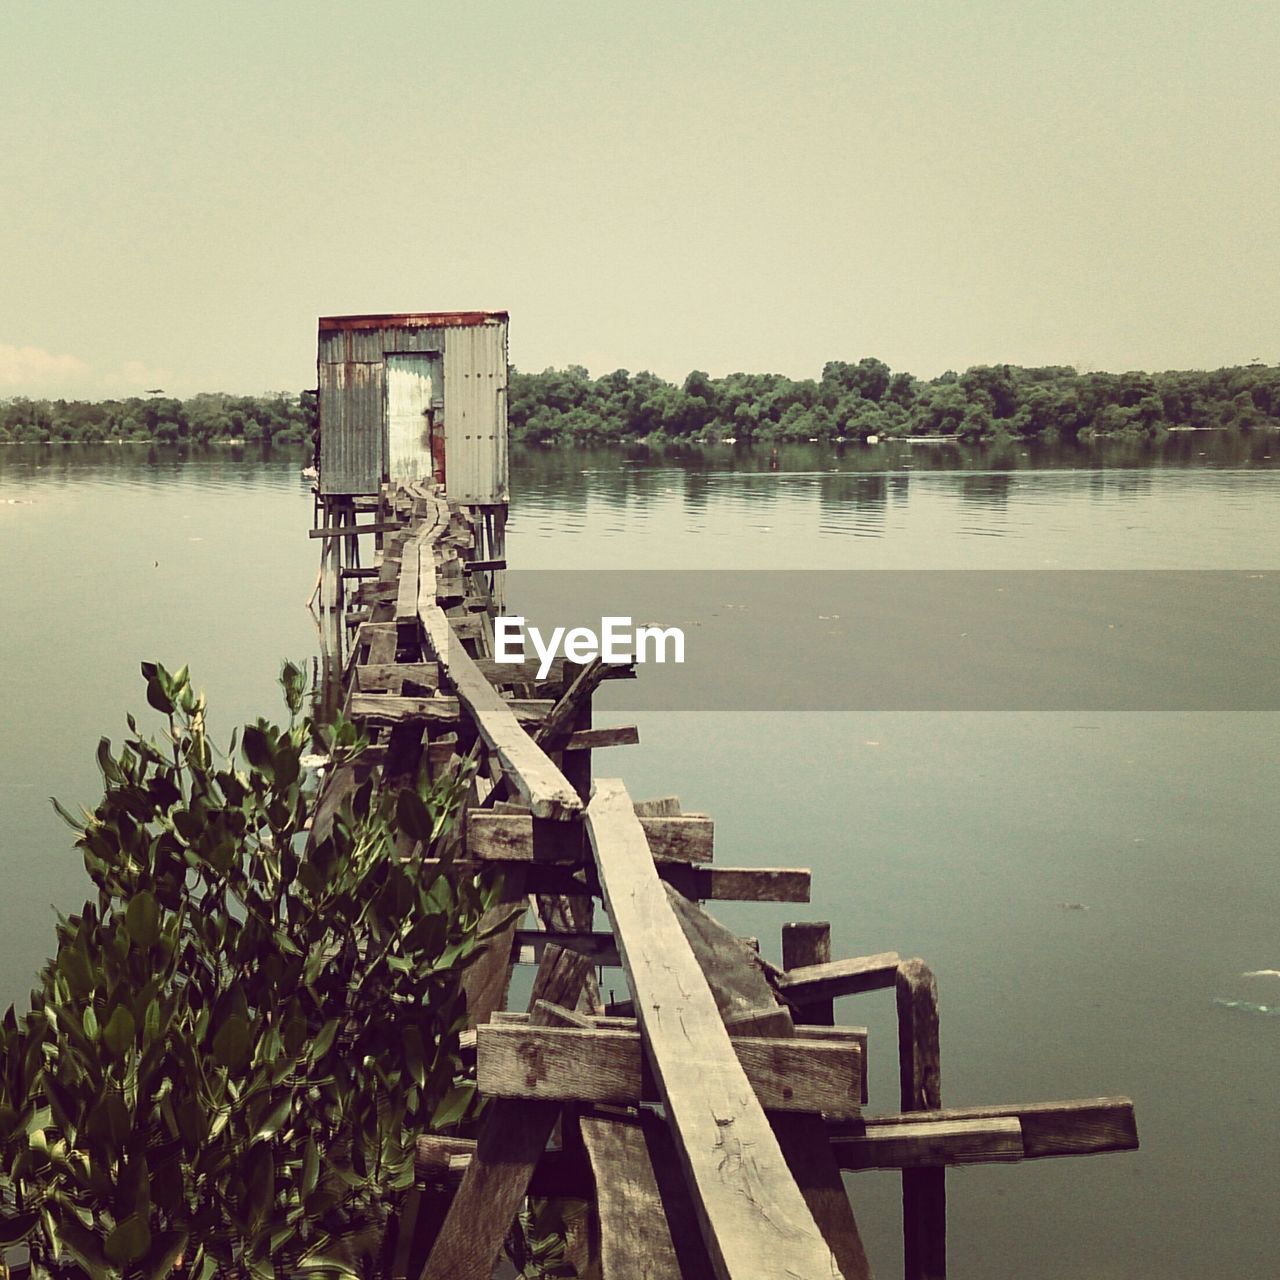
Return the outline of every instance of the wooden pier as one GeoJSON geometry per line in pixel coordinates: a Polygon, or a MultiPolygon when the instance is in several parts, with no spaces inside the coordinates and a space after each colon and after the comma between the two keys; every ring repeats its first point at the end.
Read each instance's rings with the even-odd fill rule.
{"type": "MultiPolygon", "coordinates": [[[[477,1082],[488,1102],[475,1140],[424,1134],[418,1144],[418,1181],[398,1225],[392,1273],[407,1280],[489,1280],[513,1221],[530,1196],[582,1202],[590,1229],[570,1234],[577,1274],[608,1280],[811,1280],[870,1276],[844,1172],[901,1170],[904,1273],[908,1280],[939,1280],[946,1275],[946,1170],[949,1165],[1123,1151],[1138,1147],[1132,1102],[1117,1098],[943,1109],[937,983],[925,960],[890,953],[832,959],[828,924],[802,921],[783,927],[781,969],[703,909],[712,900],[809,902],[809,870],[723,866],[713,860],[714,820],[684,812],[676,798],[634,801],[621,780],[593,773],[593,751],[639,741],[635,729],[594,727],[591,696],[602,680],[632,676],[630,668],[562,662],[541,682],[532,666],[493,662],[492,621],[503,587],[503,511],[448,502],[441,486],[430,479],[384,487],[380,499],[344,511],[321,529],[341,644],[337,697],[374,743],[365,757],[391,781],[452,768],[461,756],[479,762],[455,869],[502,874],[508,906],[529,904],[536,928],[509,925],[466,979],[477,1082]],[[836,1020],[846,998],[882,988],[897,994],[899,1086],[892,1108],[866,1094],[866,1029],[836,1020]],[[511,968],[517,962],[537,965],[527,1008],[507,1009],[511,968]],[[630,990],[627,1001],[604,1007],[596,967],[621,966],[630,990]],[[365,538],[371,565],[342,564],[339,547],[365,538]]],[[[359,781],[347,765],[329,777],[316,820],[359,781]]]]}

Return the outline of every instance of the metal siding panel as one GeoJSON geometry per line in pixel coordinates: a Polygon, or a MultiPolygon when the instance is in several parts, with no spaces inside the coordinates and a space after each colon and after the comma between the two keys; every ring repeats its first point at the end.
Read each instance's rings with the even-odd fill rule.
{"type": "Polygon", "coordinates": [[[385,349],[387,353],[442,353],[444,348],[444,331],[440,329],[417,328],[415,329],[396,329],[387,331],[385,349]]]}
{"type": "Polygon", "coordinates": [[[318,346],[318,361],[321,365],[328,364],[342,363],[344,359],[343,350],[343,334],[339,332],[322,334],[319,339],[318,346]]]}
{"type": "Polygon", "coordinates": [[[385,349],[385,331],[377,330],[366,332],[352,332],[347,334],[351,353],[350,358],[363,363],[378,363],[382,361],[385,349]]]}
{"type": "Polygon", "coordinates": [[[320,408],[321,436],[320,491],[325,494],[367,494],[377,492],[382,479],[383,463],[384,374],[381,362],[320,364],[320,408]]]}
{"type": "Polygon", "coordinates": [[[482,325],[447,328],[444,355],[446,486],[451,500],[474,503],[507,502],[506,325],[501,321],[491,321],[482,325]]]}

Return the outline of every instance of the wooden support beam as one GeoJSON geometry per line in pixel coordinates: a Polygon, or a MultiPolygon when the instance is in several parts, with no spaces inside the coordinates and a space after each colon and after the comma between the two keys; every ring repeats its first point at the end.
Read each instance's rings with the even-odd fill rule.
{"type": "MultiPolygon", "coordinates": [[[[533,817],[524,815],[473,809],[467,816],[466,851],[469,858],[519,861],[533,858],[533,817]]],[[[653,858],[688,863],[710,862],[713,852],[714,824],[712,819],[704,815],[683,815],[673,818],[640,818],[653,858]]],[[[565,840],[563,852],[556,860],[572,863],[585,863],[589,858],[584,839],[565,840]]]]}
{"type": "Polygon", "coordinates": [[[887,952],[873,955],[808,966],[782,973],[777,980],[780,993],[791,1003],[801,1006],[820,1000],[861,993],[894,986],[900,961],[897,952],[887,952]]]}
{"type": "Polygon", "coordinates": [[[612,933],[603,931],[517,930],[513,936],[511,958],[513,963],[538,963],[547,945],[555,945],[588,957],[596,964],[615,968],[620,964],[615,937],[612,933]]]}
{"type": "MultiPolygon", "coordinates": [[[[640,1033],[609,1029],[491,1023],[477,1028],[477,1082],[485,1096],[635,1105],[659,1099],[658,1089],[645,1063],[640,1033]]],[[[858,1044],[768,1037],[736,1037],[731,1041],[736,1058],[763,1109],[820,1113],[839,1118],[859,1113],[861,1105],[861,1056],[858,1044]]]]}
{"type": "Polygon", "coordinates": [[[338,525],[327,528],[309,530],[309,537],[313,539],[328,539],[355,535],[380,534],[395,532],[403,527],[399,522],[375,522],[377,523],[338,525]]]}
{"type": "MultiPolygon", "coordinates": [[[[457,698],[408,697],[385,694],[356,693],[352,695],[350,712],[353,717],[381,723],[392,723],[402,720],[416,720],[443,725],[455,725],[462,719],[462,700],[457,698]]],[[[512,700],[504,703],[505,715],[511,718],[517,726],[539,724],[551,706],[548,700],[512,700]]]]}
{"type": "MultiPolygon", "coordinates": [[[[707,900],[803,903],[810,901],[811,871],[803,868],[738,868],[658,862],[656,866],[659,877],[690,899],[707,900]]],[[[499,873],[507,875],[518,866],[528,872],[528,892],[558,894],[598,893],[598,885],[592,868],[582,869],[555,863],[460,860],[450,865],[457,874],[499,873]]],[[[425,860],[423,866],[435,866],[432,860],[425,860]]]]}
{"type": "Polygon", "coordinates": [[[407,681],[423,688],[434,690],[439,688],[440,682],[439,666],[436,662],[378,663],[367,662],[357,666],[355,670],[358,691],[362,693],[372,693],[400,687],[407,681]]]}
{"type": "Polygon", "coordinates": [[[567,751],[589,750],[628,745],[638,745],[640,741],[638,728],[633,725],[624,726],[593,728],[574,731],[565,739],[563,749],[567,751]]]}
{"type": "Polygon", "coordinates": [[[488,559],[474,559],[463,562],[463,571],[468,574],[502,570],[507,569],[507,561],[503,558],[490,558],[488,559]]]}
{"type": "Polygon", "coordinates": [[[599,780],[587,811],[587,826],[600,884],[614,927],[643,1032],[648,1057],[694,1200],[713,1273],[721,1280],[828,1280],[840,1271],[787,1167],[783,1154],[737,1057],[717,1009],[660,882],[640,821],[620,780],[599,780]]]}
{"type": "Polygon", "coordinates": [[[933,1121],[887,1125],[868,1123],[863,1135],[832,1139],[839,1167],[848,1170],[897,1169],[902,1170],[935,1169],[958,1164],[1018,1161],[1024,1157],[1022,1126],[1014,1115],[983,1119],[933,1121]]]}

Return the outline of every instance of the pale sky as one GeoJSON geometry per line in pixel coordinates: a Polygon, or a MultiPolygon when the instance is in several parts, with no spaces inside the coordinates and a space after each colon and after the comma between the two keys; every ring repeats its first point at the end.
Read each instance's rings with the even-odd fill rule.
{"type": "Polygon", "coordinates": [[[874,355],[924,376],[983,362],[1066,363],[1101,369],[1206,367],[1280,358],[1280,3],[1167,0],[847,0],[831,3],[396,0],[218,3],[0,0],[0,393],[99,397],[159,386],[170,392],[296,390],[313,384],[318,314],[467,308],[510,309],[512,361],[525,370],[572,363],[682,377],[692,368],[817,376],[824,361],[874,355]]]}

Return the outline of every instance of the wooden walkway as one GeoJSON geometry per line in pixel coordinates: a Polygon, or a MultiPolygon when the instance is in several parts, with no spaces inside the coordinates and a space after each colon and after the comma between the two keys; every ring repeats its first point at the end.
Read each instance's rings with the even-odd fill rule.
{"type": "MultiPolygon", "coordinates": [[[[1123,1098],[942,1110],[937,983],[925,962],[891,953],[832,960],[826,923],[784,925],[780,970],[702,909],[708,899],[808,902],[811,876],[806,869],[725,867],[713,863],[714,823],[705,815],[684,813],[676,799],[634,802],[619,779],[592,777],[592,751],[639,740],[634,728],[593,728],[591,695],[603,679],[632,676],[630,669],[559,662],[544,682],[532,667],[492,662],[493,595],[503,563],[477,534],[480,514],[451,504],[432,486],[385,493],[375,516],[382,544],[375,568],[361,571],[347,622],[354,629],[341,692],[347,710],[372,736],[371,759],[390,781],[448,768],[463,754],[480,762],[456,867],[502,872],[508,903],[529,903],[537,928],[511,927],[494,939],[467,979],[478,1087],[490,1099],[475,1141],[427,1134],[418,1141],[418,1184],[401,1224],[394,1273],[410,1280],[490,1280],[504,1239],[527,1196],[579,1199],[590,1206],[591,1231],[571,1241],[579,1274],[609,1280],[810,1280],[871,1275],[842,1174],[873,1169],[901,1170],[904,1270],[907,1280],[940,1280],[946,1273],[945,1173],[949,1165],[1129,1150],[1138,1146],[1132,1103],[1123,1098]],[[894,989],[898,1011],[899,1111],[865,1116],[867,1031],[835,1021],[835,1001],[877,989],[894,989]],[[631,998],[607,1010],[601,1002],[596,968],[621,966],[631,998]],[[510,971],[515,962],[537,965],[527,1009],[507,1010],[510,971]],[[607,928],[595,928],[595,902],[603,902],[607,928]]],[[[350,768],[330,778],[324,803],[332,806],[358,779],[350,768]]]]}

